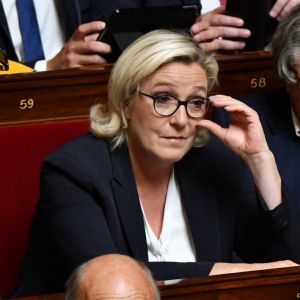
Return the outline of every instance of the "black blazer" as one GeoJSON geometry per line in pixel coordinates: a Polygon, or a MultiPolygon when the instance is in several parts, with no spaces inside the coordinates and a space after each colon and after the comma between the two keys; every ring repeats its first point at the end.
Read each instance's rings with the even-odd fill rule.
{"type": "Polygon", "coordinates": [[[262,122],[267,141],[276,158],[276,161],[282,177],[286,185],[296,201],[300,212],[300,167],[300,137],[296,136],[292,119],[291,104],[287,93],[285,89],[279,90],[281,91],[258,93],[241,97],[247,104],[255,109],[258,113],[262,122]]]}
{"type": "Polygon", "coordinates": [[[65,282],[72,269],[87,260],[105,253],[119,253],[126,254],[145,262],[153,272],[155,279],[168,279],[207,276],[214,262],[231,262],[234,249],[245,261],[269,261],[288,258],[300,261],[299,218],[292,204],[287,197],[282,204],[273,211],[267,212],[257,205],[255,192],[252,186],[244,186],[244,171],[243,166],[233,153],[214,138],[204,147],[192,150],[179,162],[175,164],[175,175],[178,182],[183,203],[185,208],[195,247],[197,263],[156,262],[148,262],[146,240],[142,213],[128,151],[126,144],[112,152],[108,141],[88,134],[67,144],[49,156],[44,162],[41,178],[41,197],[31,229],[28,252],[24,262],[19,288],[16,295],[28,295],[62,291],[65,282]],[[241,206],[248,213],[242,216],[241,206]]]}

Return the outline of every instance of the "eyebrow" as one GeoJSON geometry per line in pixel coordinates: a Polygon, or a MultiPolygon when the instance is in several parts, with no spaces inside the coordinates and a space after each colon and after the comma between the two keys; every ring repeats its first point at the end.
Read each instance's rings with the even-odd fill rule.
{"type": "MultiPolygon", "coordinates": [[[[153,88],[160,87],[169,87],[174,88],[179,86],[176,84],[174,84],[170,82],[161,81],[153,85],[153,88]]],[[[200,91],[202,91],[206,93],[207,91],[207,90],[206,86],[203,86],[198,85],[194,86],[195,90],[200,91]]]]}

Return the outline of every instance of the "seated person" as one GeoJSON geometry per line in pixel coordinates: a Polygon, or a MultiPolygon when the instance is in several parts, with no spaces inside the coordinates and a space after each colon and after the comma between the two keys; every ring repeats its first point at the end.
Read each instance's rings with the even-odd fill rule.
{"type": "MultiPolygon", "coordinates": [[[[212,11],[206,13],[199,17],[197,21],[191,28],[195,41],[198,42],[202,49],[207,52],[216,52],[221,50],[230,51],[235,51],[244,49],[246,47],[247,39],[250,37],[251,33],[247,28],[243,28],[244,20],[231,16],[225,14],[225,6],[222,6],[212,11]]],[[[291,9],[300,3],[300,0],[276,0],[275,3],[269,13],[272,18],[279,20],[285,17],[291,9]]],[[[257,8],[263,7],[262,0],[257,0],[257,8]]]]}
{"type": "MultiPolygon", "coordinates": [[[[265,131],[266,138],[271,149],[275,156],[280,173],[286,185],[295,199],[300,211],[300,191],[299,187],[300,177],[300,171],[299,167],[300,161],[300,84],[300,30],[300,4],[292,10],[288,16],[281,20],[274,35],[272,42],[272,47],[274,58],[274,65],[276,66],[278,74],[285,84],[285,88],[279,91],[258,92],[244,96],[242,100],[252,107],[258,112],[265,131]]],[[[215,113],[216,120],[222,124],[230,123],[227,114],[222,116],[222,111],[215,113]]]]}
{"type": "Polygon", "coordinates": [[[108,84],[108,102],[96,105],[91,111],[91,132],[67,144],[48,156],[42,167],[40,199],[30,232],[29,245],[16,295],[29,295],[63,291],[64,284],[73,269],[91,258],[110,253],[117,253],[131,256],[146,263],[156,280],[169,280],[285,266],[295,266],[300,260],[300,218],[281,181],[274,157],[267,144],[256,112],[243,103],[228,96],[207,97],[217,81],[218,65],[213,56],[207,55],[197,45],[189,35],[165,30],[156,30],[141,37],[125,50],[114,65],[108,84]],[[232,122],[229,128],[224,128],[205,118],[211,107],[224,108],[232,115],[232,122]],[[249,166],[256,186],[243,183],[245,170],[240,158],[249,166]],[[231,263],[234,250],[246,263],[240,264],[231,263]],[[245,208],[248,218],[240,213],[240,206],[245,208]],[[214,135],[209,137],[207,130],[214,135]]]}
{"type": "Polygon", "coordinates": [[[157,300],[161,298],[157,287],[148,268],[142,263],[124,255],[114,254],[107,254],[93,259],[83,264],[74,270],[71,275],[66,284],[66,300],[84,300],[107,299],[134,299],[157,300]]]}
{"type": "Polygon", "coordinates": [[[104,20],[106,15],[110,14],[113,8],[104,1],[76,0],[68,0],[56,1],[52,0],[34,1],[35,13],[39,29],[44,58],[38,61],[34,60],[26,61],[25,53],[20,28],[20,20],[18,14],[16,1],[0,0],[0,10],[1,20],[0,24],[3,34],[0,35],[0,48],[6,51],[8,59],[25,63],[39,71],[48,70],[61,69],[105,62],[103,55],[109,54],[111,50],[109,45],[95,41],[100,31],[104,29],[106,23],[96,20],[104,20]]]}
{"type": "MultiPolygon", "coordinates": [[[[111,52],[111,48],[108,44],[96,41],[99,32],[104,29],[106,23],[96,20],[102,20],[106,21],[114,9],[120,7],[136,7],[142,5],[134,0],[118,1],[63,0],[56,3],[52,0],[38,1],[34,2],[44,56],[44,60],[26,61],[19,24],[16,3],[8,0],[0,0],[0,14],[2,18],[0,24],[3,33],[0,37],[0,48],[6,51],[8,59],[25,63],[38,71],[70,68],[106,62],[105,56],[111,52]]],[[[200,17],[191,28],[194,38],[206,52],[211,52],[222,50],[238,50],[245,47],[245,42],[239,41],[234,41],[230,39],[243,39],[250,36],[250,31],[242,28],[244,20],[224,15],[224,6],[200,17]]],[[[284,16],[298,0],[277,0],[270,14],[274,17],[284,16]]],[[[218,5],[218,0],[201,0],[205,12],[218,5]]],[[[153,0],[145,1],[145,5],[156,5],[161,2],[153,0]]],[[[175,4],[182,3],[175,0],[170,0],[166,4],[175,4]]]]}

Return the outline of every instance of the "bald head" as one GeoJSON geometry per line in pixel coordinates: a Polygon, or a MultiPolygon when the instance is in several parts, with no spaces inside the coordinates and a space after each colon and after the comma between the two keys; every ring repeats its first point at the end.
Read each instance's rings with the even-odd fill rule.
{"type": "Polygon", "coordinates": [[[68,300],[104,300],[108,299],[149,300],[156,300],[160,298],[156,285],[152,278],[151,274],[144,265],[127,256],[116,254],[107,254],[91,260],[79,267],[71,276],[67,284],[66,295],[68,300]]]}

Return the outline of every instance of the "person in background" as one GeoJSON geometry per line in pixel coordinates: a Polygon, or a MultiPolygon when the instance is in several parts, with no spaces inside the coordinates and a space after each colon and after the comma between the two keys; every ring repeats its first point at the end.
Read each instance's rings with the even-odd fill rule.
{"type": "Polygon", "coordinates": [[[145,264],[133,259],[128,256],[116,254],[107,254],[93,259],[83,264],[74,270],[70,276],[66,284],[66,300],[85,300],[108,299],[135,299],[156,300],[160,300],[160,293],[150,271],[145,264]]]}
{"type": "MultiPolygon", "coordinates": [[[[243,28],[244,20],[239,18],[226,15],[226,9],[225,4],[213,10],[205,13],[197,19],[197,22],[190,28],[196,43],[197,41],[202,49],[207,52],[229,51],[231,52],[241,50],[245,48],[247,41],[251,34],[250,30],[243,28]]],[[[285,17],[293,7],[300,3],[300,0],[277,0],[269,12],[269,15],[273,18],[279,20],[285,17]]],[[[257,0],[257,7],[260,7],[262,0],[257,0]]],[[[203,3],[207,2],[204,0],[203,3]]]]}
{"type": "MultiPolygon", "coordinates": [[[[59,1],[49,0],[40,1],[36,0],[28,0],[24,1],[20,0],[0,0],[0,48],[5,51],[8,59],[15,61],[21,62],[32,67],[37,71],[62,69],[106,62],[105,56],[111,52],[110,45],[95,41],[99,34],[105,27],[105,23],[115,8],[149,6],[162,5],[161,1],[145,1],[145,4],[129,0],[117,1],[99,0],[101,1],[81,0],[63,0],[59,1]],[[22,34],[21,18],[19,11],[25,11],[24,7],[19,7],[17,2],[24,3],[33,3],[34,15],[38,26],[40,43],[42,48],[43,55],[27,59],[24,44],[26,41],[22,34]]],[[[206,11],[218,5],[218,0],[212,1],[205,1],[206,11]]],[[[163,2],[164,5],[181,4],[181,1],[172,0],[163,2]]],[[[33,36],[30,32],[30,40],[33,36]]]]}
{"type": "MultiPolygon", "coordinates": [[[[105,23],[115,8],[126,7],[132,7],[161,5],[160,1],[155,0],[143,1],[143,4],[134,0],[116,1],[103,0],[99,1],[85,0],[63,0],[59,1],[49,0],[40,1],[36,0],[14,0],[0,0],[0,48],[6,51],[8,59],[25,63],[38,71],[62,69],[106,62],[105,58],[111,51],[110,45],[96,41],[97,36],[106,27],[105,23]],[[41,45],[43,53],[41,58],[31,58],[29,62],[25,57],[18,12],[16,3],[19,1],[25,3],[34,2],[35,12],[40,34],[41,45]]],[[[195,40],[206,52],[215,52],[221,50],[238,50],[244,48],[245,42],[238,40],[250,37],[250,31],[242,28],[244,20],[224,15],[224,6],[207,13],[206,12],[221,5],[219,0],[202,0],[203,11],[205,14],[197,19],[191,30],[195,40]]],[[[283,17],[299,0],[278,0],[270,13],[274,18],[283,17]]],[[[182,1],[170,0],[164,2],[164,5],[180,4],[182,1]]]]}
{"type": "MultiPolygon", "coordinates": [[[[6,51],[8,59],[25,63],[38,71],[60,69],[99,63],[105,62],[103,55],[110,53],[111,50],[109,45],[95,41],[100,31],[104,29],[105,23],[100,21],[106,13],[111,11],[108,5],[105,11],[100,1],[63,0],[59,1],[49,0],[40,1],[34,0],[32,5],[31,0],[17,0],[13,1],[9,0],[0,0],[0,47],[6,51]],[[21,25],[22,13],[27,9],[22,5],[33,6],[33,10],[29,12],[34,19],[34,25],[27,25],[35,27],[38,26],[39,38],[43,52],[41,57],[34,57],[28,60],[25,56],[24,45],[22,38],[21,25]]],[[[24,18],[28,21],[29,17],[25,14],[24,18]]]]}
{"type": "Polygon", "coordinates": [[[228,96],[207,97],[217,81],[218,65],[213,56],[205,54],[189,35],[163,30],[156,30],[141,37],[125,50],[114,65],[108,84],[108,102],[96,105],[91,111],[91,132],[65,145],[48,156],[43,165],[41,176],[40,199],[30,232],[29,245],[16,295],[29,295],[62,291],[66,280],[73,269],[91,258],[110,253],[124,254],[144,262],[152,272],[155,280],[169,280],[297,265],[291,261],[300,262],[300,217],[282,183],[273,155],[267,144],[256,112],[243,103],[228,96]],[[223,128],[207,119],[211,106],[218,108],[225,107],[232,117],[232,122],[228,128],[223,128]],[[241,157],[250,169],[255,183],[244,185],[245,169],[241,157]],[[234,250],[245,263],[231,263],[234,250]],[[240,212],[242,206],[247,213],[247,220],[240,212]],[[209,137],[207,130],[214,134],[209,137]]]}
{"type": "MultiPolygon", "coordinates": [[[[300,187],[299,189],[300,176],[300,88],[300,5],[298,5],[284,18],[280,22],[274,35],[272,42],[272,47],[274,62],[278,75],[286,87],[279,90],[253,93],[242,97],[240,99],[250,106],[258,112],[263,126],[267,141],[276,159],[278,168],[285,183],[296,202],[300,211],[300,187]]],[[[229,116],[222,111],[215,111],[214,118],[217,122],[225,126],[229,124],[229,116]]]]}

